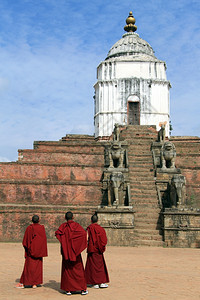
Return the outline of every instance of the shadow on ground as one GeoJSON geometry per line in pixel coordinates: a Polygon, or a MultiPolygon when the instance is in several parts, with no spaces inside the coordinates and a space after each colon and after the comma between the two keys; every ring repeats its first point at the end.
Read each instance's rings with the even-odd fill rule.
{"type": "Polygon", "coordinates": [[[61,293],[62,293],[60,289],[60,282],[56,282],[55,280],[51,280],[47,283],[43,284],[44,287],[47,287],[55,290],[61,293]]]}

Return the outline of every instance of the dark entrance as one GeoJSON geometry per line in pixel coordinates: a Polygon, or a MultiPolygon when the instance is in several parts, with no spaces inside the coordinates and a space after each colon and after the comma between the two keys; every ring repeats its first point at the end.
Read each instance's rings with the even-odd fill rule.
{"type": "Polygon", "coordinates": [[[138,102],[128,102],[128,124],[131,125],[140,125],[140,103],[138,102]]]}

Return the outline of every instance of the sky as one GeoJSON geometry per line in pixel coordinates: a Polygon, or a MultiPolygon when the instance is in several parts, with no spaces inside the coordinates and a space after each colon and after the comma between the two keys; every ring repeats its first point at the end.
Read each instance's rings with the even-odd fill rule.
{"type": "Polygon", "coordinates": [[[17,161],[18,149],[33,149],[33,141],[57,141],[67,134],[94,134],[94,124],[93,120],[94,112],[94,85],[96,81],[96,69],[99,63],[105,59],[109,50],[124,34],[125,21],[130,11],[132,11],[138,28],[137,33],[153,47],[157,58],[166,62],[167,66],[167,78],[170,82],[172,87],[170,91],[170,114],[173,130],[171,135],[200,136],[200,24],[199,20],[200,10],[200,0],[182,0],[178,1],[170,0],[138,0],[132,1],[104,0],[0,0],[0,7],[0,162],[17,161]]]}

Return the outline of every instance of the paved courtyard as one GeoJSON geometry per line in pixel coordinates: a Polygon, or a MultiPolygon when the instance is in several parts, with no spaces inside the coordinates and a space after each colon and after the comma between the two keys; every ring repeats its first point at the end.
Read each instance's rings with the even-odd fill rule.
{"type": "MultiPolygon", "coordinates": [[[[73,300],[84,298],[88,299],[103,300],[123,299],[129,300],[150,300],[148,299],[159,300],[165,299],[172,300],[193,300],[200,299],[200,249],[149,248],[147,247],[142,248],[120,247],[108,247],[105,255],[110,277],[109,289],[89,289],[89,293],[87,296],[75,295],[70,296],[64,295],[59,288],[60,284],[60,276],[61,260],[59,244],[48,244],[49,256],[44,259],[44,282],[43,287],[35,289],[17,289],[13,287],[19,280],[24,265],[23,249],[21,243],[0,243],[0,299],[2,300],[45,299],[62,299],[69,297],[73,300]]],[[[83,255],[84,262],[86,257],[85,252],[83,255]]]]}

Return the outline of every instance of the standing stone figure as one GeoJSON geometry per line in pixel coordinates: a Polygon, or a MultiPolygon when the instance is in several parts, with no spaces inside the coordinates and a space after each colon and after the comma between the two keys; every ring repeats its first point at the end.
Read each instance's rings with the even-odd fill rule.
{"type": "Polygon", "coordinates": [[[165,125],[163,124],[162,123],[161,128],[158,132],[158,142],[165,142],[165,125]]]}
{"type": "Polygon", "coordinates": [[[177,207],[181,205],[185,205],[186,203],[186,181],[185,176],[179,174],[175,174],[177,175],[174,175],[171,181],[170,190],[170,199],[173,207],[177,207]]]}
{"type": "Polygon", "coordinates": [[[164,143],[161,149],[161,157],[162,169],[168,169],[166,168],[175,169],[175,165],[176,151],[175,146],[172,142],[168,141],[164,143]]]}
{"type": "Polygon", "coordinates": [[[123,205],[124,195],[123,196],[123,191],[124,177],[122,173],[123,172],[113,172],[111,175],[110,181],[110,185],[111,193],[113,189],[114,198],[113,205],[123,205]]]}
{"type": "Polygon", "coordinates": [[[119,143],[119,139],[120,133],[119,124],[116,123],[114,129],[113,139],[114,141],[118,141],[119,143]]]}
{"type": "Polygon", "coordinates": [[[116,141],[114,141],[112,145],[110,150],[109,151],[109,156],[110,168],[123,168],[123,166],[125,150],[122,148],[120,143],[116,141]]]}

